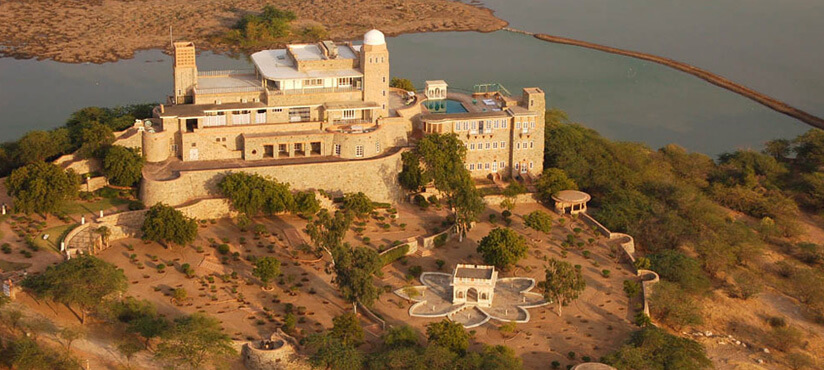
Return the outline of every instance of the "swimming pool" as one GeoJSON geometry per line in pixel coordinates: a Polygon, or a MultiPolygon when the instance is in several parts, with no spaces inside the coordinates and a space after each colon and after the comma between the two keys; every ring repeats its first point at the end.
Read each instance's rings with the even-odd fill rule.
{"type": "Polygon", "coordinates": [[[456,100],[445,99],[443,100],[432,100],[423,102],[423,105],[432,113],[464,113],[469,111],[464,107],[462,103],[456,100]]]}

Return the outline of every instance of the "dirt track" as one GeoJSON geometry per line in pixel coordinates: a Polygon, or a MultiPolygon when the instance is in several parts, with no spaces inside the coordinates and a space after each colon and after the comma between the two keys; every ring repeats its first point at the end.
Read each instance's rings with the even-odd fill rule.
{"type": "Polygon", "coordinates": [[[417,32],[446,31],[494,31],[506,26],[506,22],[495,17],[490,10],[450,0],[189,0],[11,0],[0,2],[0,56],[46,59],[72,63],[87,62],[100,63],[133,57],[135,50],[170,47],[169,27],[173,26],[175,39],[195,41],[200,49],[225,50],[231,47],[213,41],[216,35],[224,33],[245,13],[259,12],[266,3],[294,11],[298,17],[297,24],[314,21],[322,23],[330,32],[330,38],[337,40],[356,39],[369,29],[378,28],[388,35],[417,32]]]}

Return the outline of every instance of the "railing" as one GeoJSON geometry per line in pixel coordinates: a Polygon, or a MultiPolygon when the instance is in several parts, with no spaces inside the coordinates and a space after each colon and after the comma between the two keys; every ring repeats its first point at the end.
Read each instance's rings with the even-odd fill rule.
{"type": "Polygon", "coordinates": [[[220,76],[243,75],[255,75],[255,69],[243,69],[241,70],[218,70],[202,71],[198,71],[198,77],[205,76],[220,76]]]}
{"type": "Polygon", "coordinates": [[[277,90],[268,90],[268,93],[274,95],[298,95],[307,94],[330,93],[345,92],[362,91],[362,88],[358,87],[332,87],[328,88],[305,88],[299,89],[277,90]]]}
{"type": "Polygon", "coordinates": [[[255,92],[259,92],[264,90],[263,87],[255,86],[246,86],[244,87],[230,87],[208,88],[195,88],[194,90],[195,94],[213,94],[232,93],[255,92]]]}
{"type": "Polygon", "coordinates": [[[332,123],[337,125],[358,124],[371,124],[372,122],[371,120],[363,119],[336,119],[332,121],[332,123]]]}

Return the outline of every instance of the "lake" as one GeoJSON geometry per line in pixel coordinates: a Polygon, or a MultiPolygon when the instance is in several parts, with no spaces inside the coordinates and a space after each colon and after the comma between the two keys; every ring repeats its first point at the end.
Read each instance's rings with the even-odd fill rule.
{"type": "MultiPolygon", "coordinates": [[[[454,88],[471,89],[475,83],[498,82],[517,95],[522,87],[539,86],[547,92],[548,107],[564,109],[573,120],[593,128],[612,139],[643,142],[655,148],[671,143],[713,155],[738,148],[759,148],[764,141],[779,137],[792,138],[810,127],[756,103],[691,76],[657,64],[575,47],[548,43],[523,35],[501,31],[492,33],[454,32],[404,35],[388,39],[394,76],[410,78],[420,89],[425,79],[444,79],[454,88]]],[[[760,0],[747,2],[754,7],[739,17],[753,16],[755,21],[740,21],[735,33],[712,27],[731,20],[738,1],[652,3],[635,0],[620,2],[589,0],[570,2],[526,0],[488,0],[486,4],[515,28],[560,35],[667,56],[698,65],[820,115],[824,114],[824,72],[811,63],[823,64],[824,51],[799,47],[800,41],[816,42],[811,33],[824,26],[809,17],[820,9],[810,2],[790,0],[790,4],[769,4],[760,0]],[[799,24],[788,30],[763,25],[775,15],[777,24],[791,22],[795,13],[799,24]],[[775,14],[766,11],[767,4],[777,9],[775,14]],[[797,37],[799,42],[781,42],[797,37]]],[[[48,129],[61,125],[72,111],[89,105],[108,106],[164,100],[172,88],[171,58],[157,50],[138,51],[134,59],[104,64],[64,64],[47,61],[0,59],[0,140],[12,140],[33,129],[48,129]]],[[[205,52],[197,57],[201,70],[247,67],[248,61],[205,52]]]]}

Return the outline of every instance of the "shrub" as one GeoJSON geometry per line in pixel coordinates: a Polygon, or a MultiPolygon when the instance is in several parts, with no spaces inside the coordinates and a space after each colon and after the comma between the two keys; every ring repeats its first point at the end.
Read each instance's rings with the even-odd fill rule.
{"type": "Polygon", "coordinates": [[[448,233],[444,233],[434,238],[434,246],[436,247],[440,247],[444,245],[445,244],[448,237],[448,233]]]}
{"type": "Polygon", "coordinates": [[[132,211],[145,209],[146,207],[144,203],[138,200],[133,200],[128,202],[128,209],[132,211]]]}
{"type": "Polygon", "coordinates": [[[421,274],[423,270],[421,266],[417,265],[413,266],[412,265],[409,269],[409,273],[413,276],[415,277],[419,277],[421,274]]]}
{"type": "Polygon", "coordinates": [[[611,273],[610,270],[607,269],[603,269],[601,272],[602,276],[605,278],[609,278],[611,273]]]}
{"type": "Polygon", "coordinates": [[[437,259],[435,262],[438,268],[438,270],[442,270],[443,266],[445,265],[445,261],[441,259],[437,259]]]}
{"type": "Polygon", "coordinates": [[[624,280],[623,285],[623,289],[627,296],[631,298],[639,294],[641,290],[641,284],[638,282],[631,280],[624,280]]]}
{"type": "Polygon", "coordinates": [[[382,266],[384,266],[404,257],[409,250],[409,245],[405,244],[406,245],[399,246],[395,248],[380,255],[382,266]]]}
{"type": "Polygon", "coordinates": [[[547,233],[551,232],[552,223],[552,219],[547,213],[540,211],[533,211],[524,217],[525,223],[526,226],[541,232],[547,233]]]}
{"type": "Polygon", "coordinates": [[[218,246],[218,251],[221,255],[225,255],[229,253],[230,252],[230,248],[228,244],[222,244],[218,246]]]}

